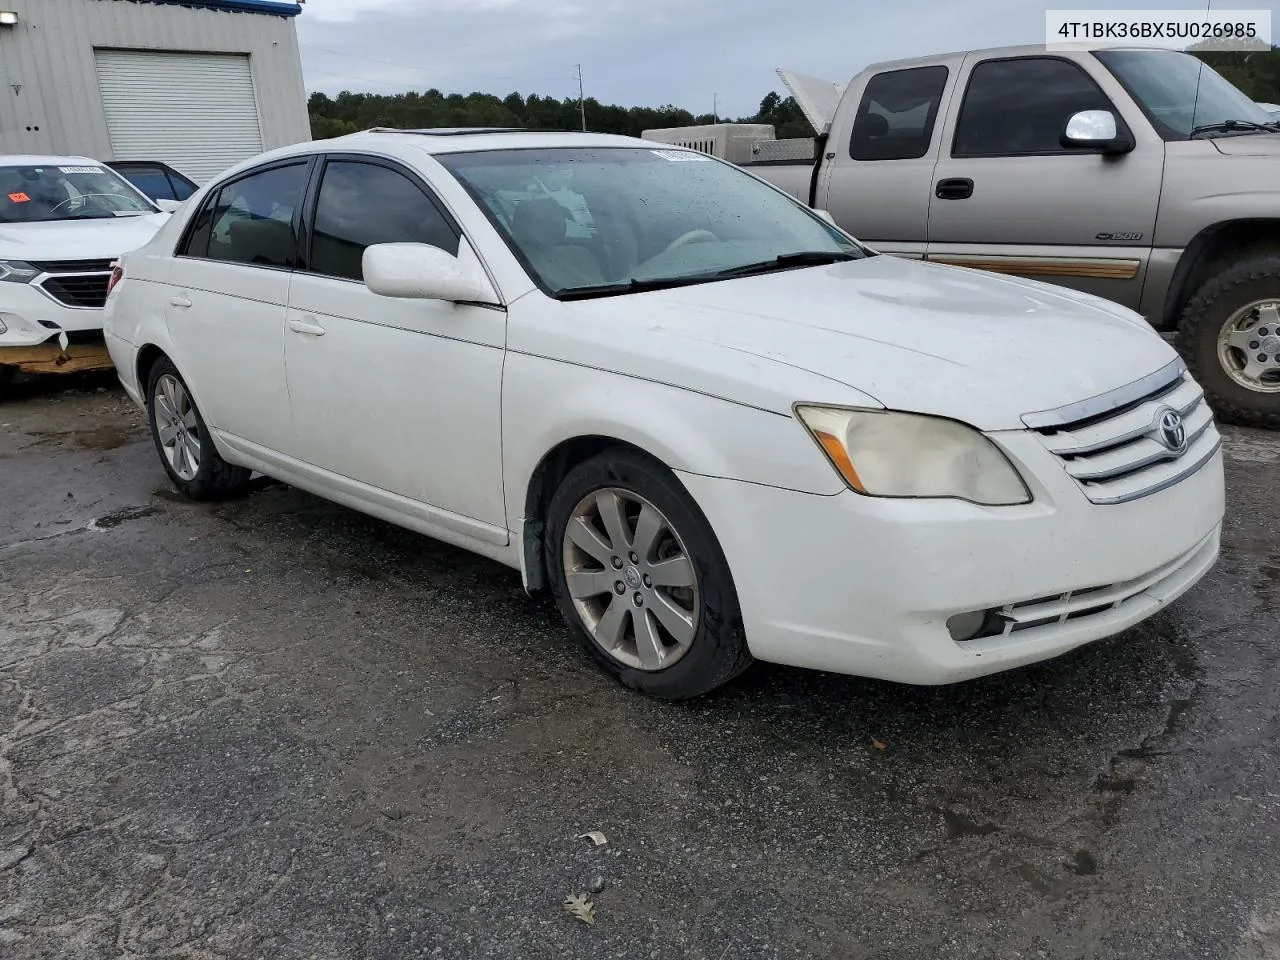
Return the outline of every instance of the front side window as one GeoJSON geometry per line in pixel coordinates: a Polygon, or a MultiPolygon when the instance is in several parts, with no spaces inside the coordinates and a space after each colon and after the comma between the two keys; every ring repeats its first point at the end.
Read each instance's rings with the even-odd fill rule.
{"type": "Polygon", "coordinates": [[[618,293],[655,286],[714,281],[732,276],[860,257],[865,251],[805,207],[732,166],[695,152],[676,149],[616,148],[550,148],[436,154],[436,158],[460,181],[544,290],[556,296],[618,293]]]}
{"type": "Polygon", "coordinates": [[[1072,152],[1060,144],[1069,117],[1078,112],[1088,110],[1113,110],[1112,104],[1093,80],[1078,65],[1066,60],[1043,57],[983,61],[973,69],[958,119],[952,154],[956,157],[991,157],[1065,153],[1072,152]]]}
{"type": "MultiPolygon", "coordinates": [[[[1275,118],[1202,61],[1187,54],[1170,50],[1104,50],[1093,53],[1135,99],[1165,140],[1186,140],[1199,128],[1236,121],[1246,124],[1271,124],[1275,118]]],[[[1231,130],[1212,132],[1237,134],[1231,130]]]]}
{"type": "Polygon", "coordinates": [[[221,261],[291,269],[297,261],[297,238],[294,226],[294,216],[306,184],[308,166],[305,161],[248,175],[227,185],[210,197],[196,219],[183,254],[221,261]]]}
{"type": "Polygon", "coordinates": [[[850,151],[853,159],[866,160],[916,159],[927,155],[948,74],[945,65],[885,72],[874,76],[868,83],[856,114],[852,134],[850,151]]]}
{"type": "Polygon", "coordinates": [[[91,220],[151,214],[157,209],[129,183],[113,170],[102,165],[61,165],[0,165],[0,223],[12,223],[91,220]]]}
{"type": "Polygon", "coordinates": [[[365,248],[375,243],[410,242],[429,244],[456,255],[459,247],[458,236],[424,191],[402,174],[384,166],[354,161],[332,161],[326,164],[316,206],[309,268],[311,272],[359,281],[363,281],[362,258],[365,248]]]}

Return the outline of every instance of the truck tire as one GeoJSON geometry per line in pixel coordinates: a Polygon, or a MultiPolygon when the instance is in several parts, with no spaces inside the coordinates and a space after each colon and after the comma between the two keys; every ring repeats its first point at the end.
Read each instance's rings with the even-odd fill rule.
{"type": "Polygon", "coordinates": [[[1280,428],[1280,253],[1249,258],[1221,269],[1202,285],[1184,309],[1178,333],[1178,344],[1191,372],[1204,389],[1217,416],[1224,421],[1257,427],[1280,428]]]}

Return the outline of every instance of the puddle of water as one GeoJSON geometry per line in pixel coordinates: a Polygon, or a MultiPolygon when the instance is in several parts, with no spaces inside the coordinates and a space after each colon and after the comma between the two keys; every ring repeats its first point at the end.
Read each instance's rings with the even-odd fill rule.
{"type": "Polygon", "coordinates": [[[149,506],[131,506],[109,513],[95,519],[89,525],[91,529],[101,530],[110,529],[129,521],[140,519],[157,514],[159,510],[155,507],[149,506]]]}

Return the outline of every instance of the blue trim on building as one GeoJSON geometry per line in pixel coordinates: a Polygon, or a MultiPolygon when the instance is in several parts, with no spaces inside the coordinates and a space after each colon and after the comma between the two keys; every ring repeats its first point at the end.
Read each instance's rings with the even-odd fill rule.
{"type": "Polygon", "coordinates": [[[133,0],[137,2],[160,4],[248,13],[266,14],[287,17],[295,17],[302,13],[302,4],[280,0],[133,0]]]}

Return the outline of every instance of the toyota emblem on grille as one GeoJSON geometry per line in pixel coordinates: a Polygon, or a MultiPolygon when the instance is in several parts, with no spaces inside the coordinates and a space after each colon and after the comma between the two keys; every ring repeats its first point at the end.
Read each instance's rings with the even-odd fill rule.
{"type": "Polygon", "coordinates": [[[1179,412],[1169,407],[1163,407],[1157,414],[1155,420],[1154,437],[1164,446],[1176,455],[1184,453],[1188,445],[1185,424],[1179,412]]]}

